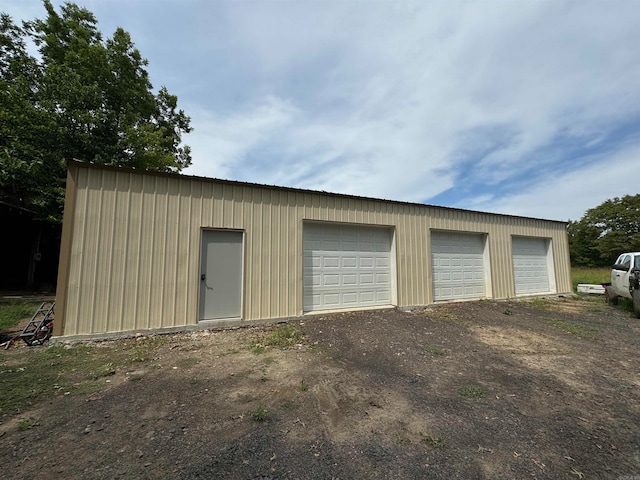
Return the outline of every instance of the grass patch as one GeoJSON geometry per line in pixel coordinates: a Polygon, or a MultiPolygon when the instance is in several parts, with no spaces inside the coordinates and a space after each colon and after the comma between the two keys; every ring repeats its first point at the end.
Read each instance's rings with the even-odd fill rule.
{"type": "Polygon", "coordinates": [[[249,394],[242,394],[238,397],[238,401],[241,403],[248,403],[252,402],[255,398],[255,397],[249,394]]]}
{"type": "Polygon", "coordinates": [[[0,331],[15,326],[19,321],[27,318],[31,318],[42,302],[30,302],[17,300],[15,301],[7,301],[0,302],[0,331]]]}
{"type": "Polygon", "coordinates": [[[269,347],[273,347],[283,349],[289,348],[304,341],[304,335],[301,330],[297,326],[289,324],[284,324],[276,327],[260,336],[257,340],[252,342],[250,348],[253,353],[257,355],[264,353],[269,347]]]}
{"type": "Polygon", "coordinates": [[[155,335],[157,336],[141,337],[134,339],[125,340],[123,343],[123,350],[128,351],[129,359],[130,362],[141,363],[147,362],[153,359],[155,350],[160,347],[165,345],[171,341],[170,337],[165,335],[155,335]]]}
{"type": "Polygon", "coordinates": [[[599,331],[592,327],[585,326],[583,325],[570,323],[555,319],[547,319],[547,322],[553,325],[563,331],[570,334],[578,336],[580,338],[591,338],[599,331]]]}
{"type": "Polygon", "coordinates": [[[632,313],[634,312],[632,300],[624,297],[619,297],[618,304],[618,306],[622,308],[624,310],[632,313]]]}
{"type": "Polygon", "coordinates": [[[96,380],[100,378],[110,376],[115,374],[116,370],[112,362],[110,362],[100,366],[95,370],[89,373],[90,379],[96,380]]]}
{"type": "Polygon", "coordinates": [[[424,346],[424,351],[431,354],[440,356],[445,355],[445,350],[439,347],[433,346],[424,346]]]}
{"type": "Polygon", "coordinates": [[[528,301],[526,302],[528,303],[534,307],[542,309],[550,308],[548,307],[551,305],[551,301],[545,298],[535,298],[528,301]]]}
{"type": "Polygon", "coordinates": [[[467,385],[459,388],[458,393],[460,396],[468,398],[479,399],[485,398],[488,392],[484,387],[477,385],[467,385]]]}
{"type": "Polygon", "coordinates": [[[18,430],[21,431],[25,431],[31,428],[33,424],[32,419],[27,418],[20,420],[18,423],[18,430]]]}
{"type": "Polygon", "coordinates": [[[170,339],[159,337],[152,337],[148,339],[120,341],[101,345],[91,345],[81,344],[73,346],[55,345],[46,348],[26,349],[21,356],[0,356],[0,416],[13,416],[55,396],[64,395],[86,395],[106,388],[108,384],[103,379],[130,367],[133,362],[144,362],[155,357],[157,348],[166,343],[170,339]]]}
{"type": "Polygon", "coordinates": [[[443,310],[439,311],[437,316],[432,317],[428,317],[432,320],[441,321],[451,321],[459,325],[467,327],[472,326],[474,324],[464,317],[456,313],[451,312],[443,309],[443,310]]]}
{"type": "Polygon", "coordinates": [[[603,283],[609,283],[611,280],[611,269],[605,267],[597,268],[575,267],[571,267],[571,274],[573,287],[573,291],[576,292],[578,284],[594,284],[599,285],[603,283]]]}
{"type": "Polygon", "coordinates": [[[197,358],[193,357],[189,357],[189,358],[182,359],[177,362],[176,366],[183,369],[189,369],[193,367],[198,364],[200,360],[197,358]]]}
{"type": "Polygon", "coordinates": [[[422,443],[424,443],[432,447],[437,448],[441,448],[445,446],[447,442],[445,438],[441,437],[437,437],[430,435],[424,435],[423,433],[422,443]]]}
{"type": "Polygon", "coordinates": [[[17,413],[55,394],[69,394],[76,388],[74,384],[76,380],[88,382],[91,378],[91,373],[97,371],[105,362],[101,360],[97,361],[89,356],[85,348],[79,347],[66,349],[62,346],[54,346],[44,350],[35,352],[29,356],[25,363],[16,365],[11,368],[0,367],[0,391],[4,392],[0,397],[0,414],[6,414],[17,413]]]}
{"type": "Polygon", "coordinates": [[[286,324],[284,325],[280,325],[270,332],[265,341],[265,345],[281,348],[285,349],[302,342],[303,338],[303,332],[295,325],[286,324]]]}

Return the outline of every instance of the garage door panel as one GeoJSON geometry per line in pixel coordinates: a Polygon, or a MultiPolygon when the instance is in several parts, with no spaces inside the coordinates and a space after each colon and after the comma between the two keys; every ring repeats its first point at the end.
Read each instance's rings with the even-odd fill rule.
{"type": "Polygon", "coordinates": [[[359,284],[358,283],[358,278],[357,274],[343,274],[342,277],[342,284],[351,286],[359,284]]]}
{"type": "Polygon", "coordinates": [[[345,268],[357,268],[357,259],[354,255],[354,257],[343,257],[342,260],[342,267],[345,268]]]}
{"type": "Polygon", "coordinates": [[[484,250],[485,240],[483,234],[473,234],[449,232],[432,232],[432,264],[434,300],[438,301],[445,300],[486,297],[486,277],[484,269],[484,250]]]}
{"type": "Polygon", "coordinates": [[[369,273],[364,273],[366,274],[360,274],[359,278],[361,286],[362,285],[373,285],[374,283],[374,275],[369,273]]]}
{"type": "Polygon", "coordinates": [[[375,257],[374,262],[376,269],[381,269],[379,268],[388,269],[390,265],[390,259],[387,257],[375,257]]]}
{"type": "Polygon", "coordinates": [[[515,287],[516,295],[521,295],[541,293],[549,293],[551,289],[550,282],[547,257],[548,253],[548,240],[543,238],[523,237],[512,237],[512,249],[515,287]]]}
{"type": "Polygon", "coordinates": [[[338,268],[340,263],[340,259],[338,257],[330,256],[325,256],[323,257],[322,258],[322,264],[323,268],[338,268]]]}
{"type": "Polygon", "coordinates": [[[358,295],[360,295],[359,301],[362,303],[371,303],[376,301],[376,297],[375,292],[367,291],[369,292],[362,292],[358,295]]]}
{"type": "Polygon", "coordinates": [[[375,296],[376,302],[380,303],[381,304],[390,304],[391,302],[391,295],[390,290],[385,290],[383,291],[379,291],[375,292],[375,296]]]}
{"type": "Polygon", "coordinates": [[[304,310],[308,311],[347,308],[353,308],[362,306],[389,305],[391,298],[390,266],[391,234],[389,229],[371,227],[322,224],[305,224],[304,229],[305,281],[304,310]],[[322,259],[319,263],[306,261],[306,257],[322,259]],[[321,278],[320,284],[305,277],[317,277],[321,278]]]}
{"type": "Polygon", "coordinates": [[[304,275],[304,285],[307,286],[313,286],[313,285],[317,286],[321,285],[321,277],[320,275],[312,274],[309,273],[304,275]]]}
{"type": "Polygon", "coordinates": [[[342,305],[346,306],[350,306],[357,305],[358,301],[358,293],[356,292],[352,292],[350,293],[346,293],[342,294],[342,302],[341,300],[342,305]]]}

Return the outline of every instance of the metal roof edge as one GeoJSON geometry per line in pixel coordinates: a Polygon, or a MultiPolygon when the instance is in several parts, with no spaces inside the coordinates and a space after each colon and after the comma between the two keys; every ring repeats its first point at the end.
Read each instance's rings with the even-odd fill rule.
{"type": "Polygon", "coordinates": [[[229,185],[244,186],[273,189],[277,190],[301,193],[317,194],[336,197],[352,199],[385,202],[396,204],[464,212],[505,217],[541,221],[568,225],[567,221],[556,220],[518,215],[498,213],[429,204],[363,196],[291,187],[263,184],[233,180],[182,174],[177,172],[166,172],[122,166],[99,164],[75,159],[67,160],[67,165],[75,165],[82,168],[90,168],[150,175],[177,178],[195,179],[203,181],[220,183],[229,185]]]}

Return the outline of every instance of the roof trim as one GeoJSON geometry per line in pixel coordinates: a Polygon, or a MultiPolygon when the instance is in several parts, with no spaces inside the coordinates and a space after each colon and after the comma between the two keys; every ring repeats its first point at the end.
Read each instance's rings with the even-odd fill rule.
{"type": "Polygon", "coordinates": [[[121,166],[99,164],[73,159],[66,161],[68,166],[73,165],[82,168],[89,168],[151,175],[164,177],[177,178],[192,179],[229,185],[256,187],[291,192],[317,194],[336,197],[359,200],[378,201],[401,205],[406,205],[454,211],[473,213],[511,218],[516,218],[556,223],[568,226],[568,222],[564,221],[522,216],[451,207],[420,203],[354,195],[315,190],[256,183],[183,174],[174,172],[164,172],[121,166]]]}

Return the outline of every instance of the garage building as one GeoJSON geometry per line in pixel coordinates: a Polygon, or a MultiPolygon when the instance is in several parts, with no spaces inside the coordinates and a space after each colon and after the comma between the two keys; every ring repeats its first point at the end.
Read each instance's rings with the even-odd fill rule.
{"type": "Polygon", "coordinates": [[[412,308],[439,302],[479,299],[501,299],[519,296],[568,292],[572,291],[566,223],[561,222],[297,189],[97,165],[75,161],[69,162],[60,260],[54,336],[93,337],[121,332],[239,325],[329,311],[387,307],[412,308]]]}

